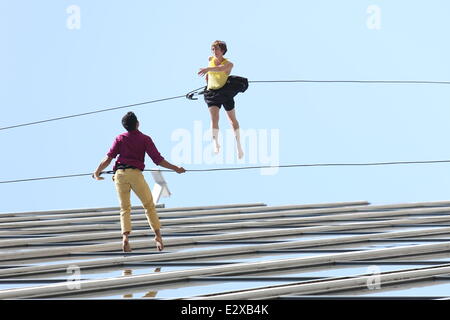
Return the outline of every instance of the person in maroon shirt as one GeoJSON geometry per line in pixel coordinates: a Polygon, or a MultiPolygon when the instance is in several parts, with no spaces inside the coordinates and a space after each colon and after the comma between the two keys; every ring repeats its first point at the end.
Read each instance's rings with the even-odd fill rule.
{"type": "Polygon", "coordinates": [[[127,132],[117,136],[111,148],[96,170],[93,175],[94,179],[99,180],[105,179],[100,176],[102,171],[108,167],[113,159],[119,156],[116,161],[113,168],[115,173],[113,177],[120,203],[120,215],[121,227],[123,238],[123,252],[130,252],[129,235],[132,229],[131,224],[131,212],[130,191],[132,190],[140,199],[145,210],[146,216],[150,226],[155,234],[155,240],[157,248],[160,252],[164,248],[160,229],[161,225],[153,202],[153,198],[149,187],[142,173],[145,167],[144,161],[146,152],[155,164],[174,171],[180,174],[186,171],[183,167],[179,167],[172,164],[165,160],[161,155],[150,137],[138,131],[139,125],[136,115],[132,112],[128,112],[122,119],[122,124],[127,132]]]}

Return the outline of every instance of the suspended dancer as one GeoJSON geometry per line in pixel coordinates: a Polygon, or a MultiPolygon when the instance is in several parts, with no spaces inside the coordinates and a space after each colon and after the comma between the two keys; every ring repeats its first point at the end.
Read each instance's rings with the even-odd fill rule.
{"type": "Polygon", "coordinates": [[[244,155],[241,144],[240,137],[240,130],[239,123],[236,117],[234,96],[239,92],[245,91],[248,85],[247,79],[230,75],[231,71],[233,67],[233,63],[224,57],[227,51],[227,46],[224,41],[216,40],[211,45],[212,56],[209,57],[209,63],[207,68],[200,68],[198,75],[202,76],[206,76],[207,87],[204,93],[204,99],[208,107],[211,117],[212,137],[214,144],[214,151],[216,154],[220,152],[220,146],[218,138],[219,128],[219,113],[220,109],[223,105],[234,131],[237,146],[238,158],[241,159],[244,155]],[[243,80],[247,83],[244,90],[241,89],[241,83],[234,83],[231,79],[239,81],[243,80]]]}

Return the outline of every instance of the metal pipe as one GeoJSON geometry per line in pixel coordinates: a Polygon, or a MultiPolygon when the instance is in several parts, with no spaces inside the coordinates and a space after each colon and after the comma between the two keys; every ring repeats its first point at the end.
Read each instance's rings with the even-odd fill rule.
{"type": "MultiPolygon", "coordinates": [[[[329,279],[306,281],[296,284],[295,283],[286,285],[275,286],[225,293],[191,297],[186,299],[205,300],[211,300],[266,299],[273,299],[283,295],[293,294],[298,295],[302,295],[325,294],[330,292],[347,290],[361,288],[368,288],[368,283],[374,279],[374,275],[356,275],[351,277],[338,277],[329,279]]],[[[450,273],[450,264],[445,265],[410,269],[398,271],[383,272],[377,275],[377,280],[384,286],[410,281],[414,281],[430,279],[438,275],[450,273]]]]}
{"type": "MultiPolygon", "coordinates": [[[[0,299],[25,298],[42,297],[55,295],[79,293],[93,291],[124,287],[139,286],[145,284],[161,283],[171,281],[176,281],[187,280],[192,276],[224,275],[243,274],[271,270],[271,271],[290,268],[299,268],[320,265],[332,264],[336,261],[343,261],[363,259],[370,259],[395,257],[401,255],[421,254],[446,251],[450,250],[450,243],[440,243],[436,244],[429,244],[398,247],[374,250],[367,250],[356,252],[332,254],[316,256],[248,263],[239,263],[230,265],[160,273],[156,273],[124,277],[110,278],[98,280],[91,280],[79,281],[80,289],[72,290],[66,282],[56,284],[25,288],[0,291],[0,299]]],[[[450,267],[445,267],[445,270],[436,269],[435,274],[439,274],[450,273],[450,267]]]]}
{"type": "MultiPolygon", "coordinates": [[[[327,238],[325,239],[316,239],[284,242],[280,243],[254,245],[252,246],[243,246],[219,249],[202,250],[201,252],[197,251],[180,252],[144,255],[127,257],[117,257],[77,262],[77,265],[81,268],[106,266],[128,262],[157,261],[165,261],[228,255],[239,254],[247,254],[260,251],[293,248],[297,249],[332,245],[336,244],[336,238],[327,238]]],[[[405,231],[343,237],[339,237],[339,244],[348,243],[356,243],[366,241],[373,239],[383,239],[399,237],[405,237],[446,233],[450,232],[450,227],[444,228],[433,228],[422,230],[405,231]]],[[[11,268],[0,270],[0,276],[9,276],[56,271],[65,271],[68,266],[66,263],[43,266],[36,266],[15,268],[11,268]]],[[[243,237],[255,237],[249,234],[243,235],[237,235],[233,238],[232,234],[224,235],[197,237],[190,237],[183,239],[173,239],[184,244],[197,242],[203,240],[234,239],[243,237]]],[[[12,253],[5,260],[14,260],[18,259],[17,254],[12,253]]],[[[48,250],[42,249],[40,257],[48,256],[48,250]]],[[[281,230],[271,230],[271,236],[278,234],[279,236],[281,230]]],[[[51,254],[58,255],[62,255],[62,250],[57,250],[51,254]]],[[[118,248],[121,243],[116,243],[118,248]]],[[[97,251],[99,245],[95,245],[97,251]]],[[[31,254],[36,254],[32,251],[31,254]]]]}

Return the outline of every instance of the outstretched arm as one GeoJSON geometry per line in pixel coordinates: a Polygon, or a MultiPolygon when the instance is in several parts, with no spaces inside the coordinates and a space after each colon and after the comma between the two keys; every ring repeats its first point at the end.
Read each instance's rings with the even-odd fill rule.
{"type": "Polygon", "coordinates": [[[229,72],[230,74],[233,67],[233,63],[229,62],[224,65],[213,67],[201,68],[198,73],[198,75],[203,76],[209,72],[211,71],[214,72],[225,72],[229,74],[229,72]]]}
{"type": "Polygon", "coordinates": [[[172,164],[165,160],[163,160],[157,165],[174,171],[178,173],[179,174],[186,172],[186,171],[183,167],[179,167],[172,164]]]}
{"type": "Polygon", "coordinates": [[[93,174],[93,178],[97,180],[104,180],[104,178],[100,176],[101,172],[109,166],[113,158],[106,156],[101,162],[96,170],[93,174]]]}

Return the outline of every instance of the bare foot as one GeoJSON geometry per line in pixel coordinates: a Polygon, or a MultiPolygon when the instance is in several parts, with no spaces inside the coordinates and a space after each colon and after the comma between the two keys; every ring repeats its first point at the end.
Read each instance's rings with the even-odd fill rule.
{"type": "Polygon", "coordinates": [[[214,147],[214,154],[219,154],[220,152],[220,145],[216,143],[214,147]]]}
{"type": "Polygon", "coordinates": [[[161,237],[155,237],[154,240],[155,238],[156,246],[158,251],[162,251],[164,248],[163,242],[161,237]]]}
{"type": "Polygon", "coordinates": [[[238,159],[242,159],[244,155],[244,154],[243,150],[240,148],[238,148],[238,159]]]}
{"type": "Polygon", "coordinates": [[[122,245],[123,252],[130,252],[132,251],[131,249],[131,245],[130,247],[129,241],[124,239],[122,245]]]}

